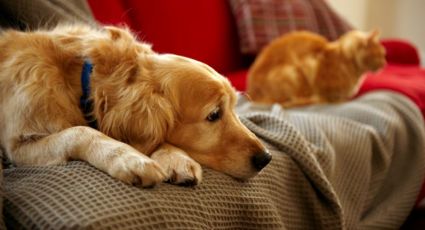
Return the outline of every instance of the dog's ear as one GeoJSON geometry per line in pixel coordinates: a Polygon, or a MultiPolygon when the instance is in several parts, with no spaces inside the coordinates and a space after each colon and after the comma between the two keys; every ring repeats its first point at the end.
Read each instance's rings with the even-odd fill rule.
{"type": "Polygon", "coordinates": [[[93,73],[96,77],[97,83],[101,84],[105,81],[109,82],[103,85],[118,85],[123,86],[121,83],[131,84],[135,82],[138,76],[142,73],[140,63],[140,59],[146,56],[146,53],[150,50],[149,45],[145,45],[136,41],[132,34],[127,30],[114,27],[105,27],[106,34],[107,36],[103,38],[96,38],[93,43],[88,46],[88,56],[94,66],[93,73]],[[113,81],[112,83],[108,81],[113,81]]]}
{"type": "MultiPolygon", "coordinates": [[[[87,47],[87,55],[94,65],[95,66],[94,71],[102,75],[108,76],[121,70],[125,71],[130,70],[134,73],[138,71],[137,68],[138,57],[140,53],[140,48],[141,44],[137,42],[129,30],[115,27],[104,27],[105,37],[95,37],[89,40],[87,47]]],[[[121,76],[132,76],[124,73],[121,76]]]]}
{"type": "Polygon", "coordinates": [[[130,134],[128,138],[131,145],[140,151],[146,154],[152,153],[158,146],[164,142],[168,133],[172,131],[176,122],[175,118],[176,116],[174,108],[168,99],[162,95],[158,94],[153,94],[148,96],[149,98],[140,102],[142,105],[136,113],[136,116],[133,116],[133,120],[132,124],[129,124],[130,134]]]}
{"type": "Polygon", "coordinates": [[[95,111],[102,113],[97,115],[100,130],[109,136],[129,144],[146,154],[151,153],[159,144],[163,143],[168,132],[174,127],[175,117],[175,113],[170,101],[160,93],[147,92],[148,88],[139,89],[136,85],[133,89],[127,89],[132,91],[131,93],[127,92],[125,98],[119,99],[111,99],[108,97],[98,103],[99,109],[95,111]]]}
{"type": "MultiPolygon", "coordinates": [[[[137,41],[137,36],[131,32],[129,28],[127,27],[122,28],[111,26],[105,26],[104,28],[109,34],[110,39],[113,41],[117,41],[121,40],[125,42],[128,42],[133,43],[137,41]]],[[[155,52],[152,51],[152,45],[148,43],[144,42],[138,42],[136,46],[135,47],[139,53],[151,54],[155,52]]]]}
{"type": "Polygon", "coordinates": [[[111,39],[112,40],[114,41],[122,39],[131,41],[132,39],[133,41],[133,37],[128,29],[129,28],[124,28],[124,29],[112,26],[105,26],[104,29],[108,32],[111,39]]]}

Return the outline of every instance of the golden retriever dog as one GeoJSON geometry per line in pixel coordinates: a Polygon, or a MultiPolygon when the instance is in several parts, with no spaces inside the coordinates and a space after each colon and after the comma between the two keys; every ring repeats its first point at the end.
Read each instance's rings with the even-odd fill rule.
{"type": "Polygon", "coordinates": [[[8,158],[17,166],[40,166],[64,163],[71,160],[82,160],[126,183],[149,187],[164,181],[176,184],[196,185],[202,181],[202,170],[200,164],[243,180],[254,176],[271,161],[271,155],[254,135],[241,123],[234,111],[236,99],[235,91],[227,80],[207,65],[191,59],[175,55],[154,53],[148,44],[140,42],[126,29],[114,27],[93,28],[81,25],[62,25],[50,30],[23,32],[12,30],[3,31],[0,36],[0,107],[1,144],[8,158]],[[92,113],[85,114],[80,105],[86,92],[92,113]],[[84,85],[82,78],[87,62],[92,69],[88,73],[89,85],[84,85]],[[92,128],[87,125],[94,122],[98,128],[92,128]]]}

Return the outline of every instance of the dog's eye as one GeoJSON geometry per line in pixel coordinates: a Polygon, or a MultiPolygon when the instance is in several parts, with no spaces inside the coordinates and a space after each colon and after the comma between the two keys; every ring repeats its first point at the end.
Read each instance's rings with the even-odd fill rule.
{"type": "Polygon", "coordinates": [[[207,116],[207,120],[211,122],[218,121],[216,120],[220,119],[220,110],[221,109],[217,108],[215,109],[207,116]]]}

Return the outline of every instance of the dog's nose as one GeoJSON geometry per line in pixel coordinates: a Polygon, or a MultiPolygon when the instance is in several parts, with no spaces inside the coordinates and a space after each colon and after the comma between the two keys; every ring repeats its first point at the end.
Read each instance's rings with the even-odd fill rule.
{"type": "Polygon", "coordinates": [[[266,152],[263,152],[256,154],[252,157],[252,163],[255,169],[256,169],[259,171],[265,167],[271,160],[272,159],[272,155],[267,151],[264,151],[266,152]]]}

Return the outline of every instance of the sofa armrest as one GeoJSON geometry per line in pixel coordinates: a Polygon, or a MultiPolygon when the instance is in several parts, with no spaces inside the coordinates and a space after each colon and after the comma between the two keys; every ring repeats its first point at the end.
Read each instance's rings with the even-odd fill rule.
{"type": "Polygon", "coordinates": [[[411,43],[405,40],[397,39],[384,39],[380,42],[386,49],[386,59],[389,64],[393,64],[412,65],[419,66],[420,64],[420,58],[416,46],[411,43]]]}

